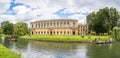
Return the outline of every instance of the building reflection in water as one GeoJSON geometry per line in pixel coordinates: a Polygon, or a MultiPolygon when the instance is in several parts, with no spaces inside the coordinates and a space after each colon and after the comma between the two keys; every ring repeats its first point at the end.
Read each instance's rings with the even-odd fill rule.
{"type": "Polygon", "coordinates": [[[79,58],[77,57],[83,58],[87,58],[86,54],[87,52],[86,48],[86,44],[74,43],[63,43],[49,42],[43,42],[35,41],[37,42],[31,41],[30,42],[32,47],[32,51],[33,50],[37,52],[40,52],[44,58],[45,57],[47,56],[47,58],[52,58],[50,57],[55,58],[79,58]]]}

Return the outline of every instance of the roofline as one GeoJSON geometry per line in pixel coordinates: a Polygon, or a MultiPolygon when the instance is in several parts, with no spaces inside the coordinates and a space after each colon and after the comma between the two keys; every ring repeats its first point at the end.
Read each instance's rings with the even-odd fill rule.
{"type": "Polygon", "coordinates": [[[79,21],[76,19],[47,19],[49,20],[45,19],[47,20],[42,20],[31,22],[30,23],[42,22],[49,21],[70,21],[68,20],[73,21],[79,21]]]}

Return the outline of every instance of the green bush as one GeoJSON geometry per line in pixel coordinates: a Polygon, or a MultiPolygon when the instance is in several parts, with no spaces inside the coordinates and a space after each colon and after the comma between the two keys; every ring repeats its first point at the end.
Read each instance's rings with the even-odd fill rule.
{"type": "Polygon", "coordinates": [[[112,37],[117,40],[120,40],[120,28],[116,27],[114,27],[113,30],[112,37]]]}

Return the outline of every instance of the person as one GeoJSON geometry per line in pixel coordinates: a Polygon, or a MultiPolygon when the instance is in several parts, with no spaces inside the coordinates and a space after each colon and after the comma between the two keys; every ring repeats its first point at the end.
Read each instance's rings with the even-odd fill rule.
{"type": "Polygon", "coordinates": [[[111,39],[110,37],[109,42],[112,42],[112,38],[111,39]]]}

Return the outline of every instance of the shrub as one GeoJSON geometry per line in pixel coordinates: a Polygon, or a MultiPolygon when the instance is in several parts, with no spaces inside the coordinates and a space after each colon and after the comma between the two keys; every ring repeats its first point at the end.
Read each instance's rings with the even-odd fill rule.
{"type": "Polygon", "coordinates": [[[114,27],[113,30],[112,37],[117,40],[120,40],[120,28],[116,27],[114,27]]]}

